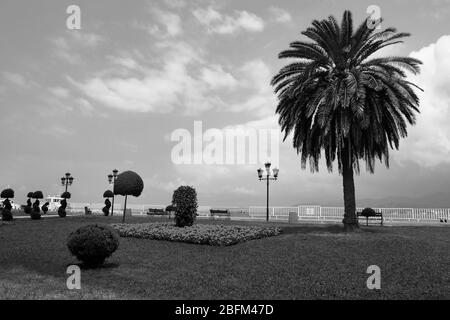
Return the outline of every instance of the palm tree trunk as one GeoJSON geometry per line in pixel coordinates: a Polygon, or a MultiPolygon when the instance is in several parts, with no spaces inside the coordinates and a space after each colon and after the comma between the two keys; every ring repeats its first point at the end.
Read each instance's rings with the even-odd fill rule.
{"type": "Polygon", "coordinates": [[[122,223],[126,222],[125,221],[126,206],[127,202],[127,195],[125,195],[125,201],[124,205],[123,216],[122,223]]]}
{"type": "Polygon", "coordinates": [[[346,152],[343,152],[343,158],[342,160],[343,170],[342,174],[343,178],[344,206],[344,210],[345,210],[343,222],[345,231],[352,231],[360,227],[359,226],[356,211],[355,189],[354,182],[354,174],[352,164],[350,160],[350,156],[346,156],[350,153],[346,152]]]}

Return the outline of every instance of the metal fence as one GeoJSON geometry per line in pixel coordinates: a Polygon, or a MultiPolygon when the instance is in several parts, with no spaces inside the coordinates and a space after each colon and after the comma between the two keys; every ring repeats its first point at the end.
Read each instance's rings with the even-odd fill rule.
{"type": "MultiPolygon", "coordinates": [[[[302,206],[296,207],[269,207],[269,220],[289,220],[289,213],[296,214],[297,220],[302,221],[335,222],[339,222],[343,219],[344,213],[344,207],[302,206]]],[[[372,208],[378,212],[382,212],[384,221],[388,223],[402,222],[421,223],[448,223],[450,216],[450,208],[372,208]]],[[[265,218],[266,214],[266,207],[249,207],[249,218],[265,218]]],[[[362,211],[364,208],[357,208],[357,211],[362,211]]]]}
{"type": "MultiPolygon", "coordinates": [[[[322,223],[331,222],[341,222],[344,215],[344,207],[323,207],[315,205],[302,205],[293,207],[269,207],[269,221],[289,222],[289,216],[294,217],[299,222],[318,222],[322,223]]],[[[450,219],[450,208],[373,208],[375,211],[382,212],[385,223],[447,223],[450,219]]],[[[243,220],[266,220],[266,207],[259,206],[241,207],[223,207],[199,206],[198,211],[199,218],[211,218],[210,209],[227,209],[230,214],[230,219],[243,220]]],[[[101,213],[104,203],[70,203],[70,212],[84,212],[84,207],[89,207],[93,213],[101,213]]],[[[147,205],[131,205],[127,206],[131,211],[133,215],[139,215],[143,216],[147,214],[149,208],[158,209],[165,209],[164,205],[147,205]]],[[[114,207],[115,214],[121,213],[122,208],[121,204],[116,203],[114,207]]],[[[364,208],[357,208],[359,212],[364,208]]]]}

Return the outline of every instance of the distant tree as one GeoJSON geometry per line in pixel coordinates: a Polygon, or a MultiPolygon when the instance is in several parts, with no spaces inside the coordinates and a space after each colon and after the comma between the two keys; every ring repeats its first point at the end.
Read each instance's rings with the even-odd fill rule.
{"type": "Polygon", "coordinates": [[[193,187],[189,186],[181,186],[175,190],[173,196],[172,200],[172,204],[175,208],[175,222],[178,227],[192,226],[195,220],[197,213],[198,204],[197,199],[197,195],[196,191],[193,187]]]}
{"type": "Polygon", "coordinates": [[[301,33],[311,41],[295,41],[290,44],[290,48],[280,53],[279,58],[296,59],[281,69],[272,81],[279,101],[276,111],[279,116],[279,123],[286,139],[292,133],[294,147],[301,156],[302,169],[309,162],[312,171],[319,171],[319,159],[324,155],[329,172],[333,170],[333,162],[337,161],[339,173],[343,176],[343,194],[345,210],[343,222],[346,231],[351,231],[359,227],[356,213],[354,175],[359,173],[359,162],[364,161],[369,172],[373,173],[377,159],[389,166],[389,148],[398,148],[400,139],[407,136],[407,124],[414,124],[419,105],[419,99],[414,90],[417,86],[407,80],[405,70],[415,74],[419,73],[421,61],[411,57],[396,56],[384,57],[370,57],[381,49],[400,43],[403,38],[408,37],[409,33],[398,33],[395,28],[388,28],[378,31],[367,17],[358,28],[353,29],[352,12],[345,11],[340,26],[333,16],[321,21],[314,20],[311,27],[301,33]]]}
{"type": "Polygon", "coordinates": [[[166,213],[167,211],[169,215],[169,219],[171,218],[171,214],[175,212],[176,210],[176,208],[172,205],[170,205],[165,208],[166,213]]]}
{"type": "Polygon", "coordinates": [[[114,184],[114,195],[120,195],[125,196],[125,201],[123,213],[123,217],[122,222],[125,222],[125,215],[126,211],[127,199],[128,195],[131,195],[135,197],[139,197],[143,191],[144,185],[142,178],[136,173],[132,171],[126,171],[119,174],[114,184]]]}

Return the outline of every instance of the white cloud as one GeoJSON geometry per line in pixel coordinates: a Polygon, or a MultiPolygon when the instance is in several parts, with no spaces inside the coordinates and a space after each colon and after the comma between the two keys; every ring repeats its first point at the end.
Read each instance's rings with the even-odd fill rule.
{"type": "Polygon", "coordinates": [[[28,88],[33,85],[33,82],[28,80],[26,77],[21,74],[11,72],[3,71],[1,74],[3,79],[12,84],[16,86],[24,88],[28,88]]]}
{"type": "Polygon", "coordinates": [[[41,112],[49,115],[54,117],[57,113],[66,112],[79,112],[81,115],[89,117],[93,116],[95,113],[95,109],[88,100],[82,98],[74,97],[69,89],[58,86],[47,88],[50,95],[46,94],[41,97],[45,104],[45,105],[41,110],[41,112]]]}
{"type": "Polygon", "coordinates": [[[138,64],[136,60],[130,57],[126,57],[122,56],[118,57],[114,56],[109,56],[111,57],[108,57],[111,62],[117,65],[124,67],[128,69],[136,69],[138,68],[138,64]]]}
{"type": "Polygon", "coordinates": [[[411,56],[419,59],[423,62],[422,71],[420,75],[410,77],[410,80],[425,90],[425,92],[418,92],[420,99],[420,109],[421,113],[417,116],[417,125],[409,128],[409,136],[400,146],[400,152],[395,152],[395,158],[401,162],[406,161],[412,161],[424,166],[435,166],[441,163],[450,163],[450,94],[449,90],[450,86],[450,35],[442,37],[432,44],[417,51],[411,53],[411,56]]]}
{"type": "Polygon", "coordinates": [[[70,95],[68,90],[65,88],[61,87],[57,86],[59,87],[52,87],[48,89],[50,93],[56,97],[61,98],[69,98],[70,95]]]}
{"type": "Polygon", "coordinates": [[[180,186],[183,185],[187,185],[186,181],[179,177],[175,178],[174,181],[162,181],[160,175],[156,174],[154,175],[148,179],[144,179],[144,184],[149,187],[172,193],[175,190],[180,186]]]}
{"type": "Polygon", "coordinates": [[[230,89],[235,87],[238,85],[238,81],[233,77],[233,75],[223,70],[222,66],[218,65],[214,65],[209,68],[206,67],[202,69],[201,74],[201,79],[210,86],[211,89],[217,89],[228,88],[230,89]]]}
{"type": "Polygon", "coordinates": [[[153,6],[149,6],[149,11],[152,17],[150,20],[157,22],[151,24],[144,22],[137,21],[133,21],[132,26],[137,29],[143,30],[147,32],[154,37],[162,39],[174,37],[181,35],[183,33],[183,29],[181,17],[176,13],[153,6]]]}
{"type": "Polygon", "coordinates": [[[183,30],[182,31],[182,26],[181,19],[177,14],[167,11],[156,8],[153,8],[154,17],[156,18],[159,23],[165,26],[168,35],[171,36],[176,36],[181,34],[183,30]]]}
{"type": "Polygon", "coordinates": [[[289,23],[292,21],[292,17],[290,13],[285,10],[281,8],[275,7],[270,7],[268,10],[272,20],[278,23],[289,23]]]}
{"type": "Polygon", "coordinates": [[[97,34],[85,32],[69,32],[70,36],[75,43],[82,46],[87,47],[93,48],[96,47],[106,40],[101,36],[97,34]]]}
{"type": "Polygon", "coordinates": [[[250,61],[244,64],[239,70],[242,80],[241,86],[250,92],[250,95],[240,101],[235,103],[230,106],[230,111],[235,112],[246,112],[250,111],[255,113],[256,116],[263,117],[273,114],[277,103],[277,99],[270,84],[270,82],[272,75],[270,68],[261,59],[255,59],[257,60],[250,61]]]}
{"type": "Polygon", "coordinates": [[[168,113],[175,109],[182,110],[187,114],[197,114],[224,104],[221,99],[210,90],[210,85],[217,86],[230,85],[231,75],[222,79],[217,79],[218,73],[226,74],[221,67],[205,67],[204,78],[197,73],[191,72],[192,67],[196,69],[206,66],[201,57],[202,52],[185,43],[160,42],[155,45],[160,51],[163,58],[159,68],[143,68],[145,75],[139,78],[132,76],[121,77],[117,76],[94,76],[81,83],[71,79],[69,80],[88,97],[108,107],[126,111],[168,113]]]}
{"type": "Polygon", "coordinates": [[[42,128],[41,132],[46,135],[49,135],[55,138],[61,139],[65,137],[74,135],[76,132],[72,129],[65,126],[60,125],[56,124],[51,124],[53,125],[47,126],[42,128]]]}
{"type": "Polygon", "coordinates": [[[245,11],[235,11],[233,16],[223,14],[211,7],[206,8],[208,9],[199,8],[193,11],[194,17],[203,25],[207,28],[208,33],[228,34],[232,34],[239,31],[259,32],[264,29],[264,21],[258,16],[252,13],[245,11]]]}
{"type": "MultiPolygon", "coordinates": [[[[197,115],[207,110],[218,109],[236,113],[245,112],[251,112],[258,117],[262,117],[273,114],[276,103],[276,97],[270,85],[271,70],[262,60],[258,59],[247,62],[242,67],[225,70],[221,65],[207,62],[204,58],[204,53],[183,42],[166,42],[158,42],[155,46],[165,55],[159,55],[158,66],[150,67],[139,65],[142,76],[127,73],[101,72],[83,81],[78,81],[68,78],[70,82],[83,92],[89,99],[101,103],[105,106],[119,110],[139,112],[169,113],[175,111],[190,115],[197,115]]],[[[121,65],[129,63],[134,66],[131,61],[113,58],[112,61],[121,65]]]]}
{"type": "Polygon", "coordinates": [[[50,39],[50,41],[53,45],[54,49],[53,54],[63,60],[71,64],[75,64],[76,65],[81,64],[83,60],[79,52],[80,49],[93,49],[97,47],[106,40],[103,37],[97,34],[78,31],[65,32],[65,36],[62,36],[50,39]]]}
{"type": "Polygon", "coordinates": [[[164,0],[164,1],[167,5],[169,7],[177,9],[182,8],[186,6],[186,1],[184,0],[164,0]]]}

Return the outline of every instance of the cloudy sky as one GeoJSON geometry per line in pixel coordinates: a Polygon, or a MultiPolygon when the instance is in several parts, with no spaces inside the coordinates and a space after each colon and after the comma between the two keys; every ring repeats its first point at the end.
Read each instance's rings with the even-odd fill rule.
{"type": "MultiPolygon", "coordinates": [[[[358,24],[366,17],[368,5],[376,4],[385,20],[382,27],[393,26],[412,35],[405,44],[388,50],[385,54],[411,55],[424,61],[422,74],[411,79],[426,90],[421,96],[421,112],[417,125],[409,130],[409,136],[392,155],[391,169],[386,170],[380,163],[374,176],[363,172],[356,180],[358,199],[394,196],[417,197],[450,189],[450,0],[416,1],[350,1],[314,0],[292,1],[247,0],[243,1],[180,0],[134,1],[126,3],[118,0],[60,1],[0,0],[0,128],[1,146],[0,187],[13,186],[21,203],[28,191],[40,189],[49,194],[60,193],[59,178],[68,170],[76,177],[71,189],[74,202],[102,202],[101,195],[108,186],[106,175],[113,169],[137,171],[145,181],[144,194],[132,203],[168,204],[174,188],[186,183],[197,187],[200,205],[229,206],[265,205],[265,184],[256,180],[257,164],[214,165],[208,164],[177,164],[172,161],[172,150],[178,144],[170,139],[176,129],[194,130],[194,121],[202,121],[203,130],[233,128],[278,129],[275,113],[276,99],[269,83],[271,78],[286,61],[277,60],[277,54],[292,41],[301,38],[300,32],[309,26],[313,19],[321,19],[333,14],[340,19],[344,9],[351,9],[358,24]],[[66,8],[73,3],[81,7],[81,30],[68,30],[66,8]]],[[[272,184],[271,200],[274,206],[339,201],[342,197],[342,182],[337,172],[330,174],[324,169],[315,174],[301,169],[299,159],[289,140],[279,146],[280,180],[272,184]]]]}

